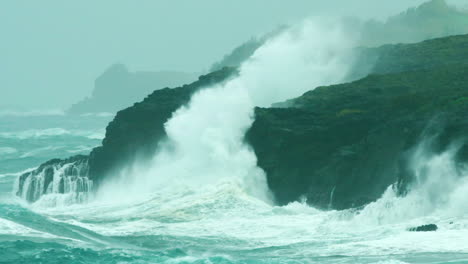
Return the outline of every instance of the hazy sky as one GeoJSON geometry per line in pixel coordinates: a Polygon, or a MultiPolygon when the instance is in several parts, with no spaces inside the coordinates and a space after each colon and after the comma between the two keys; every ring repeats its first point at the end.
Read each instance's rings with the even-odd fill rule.
{"type": "Polygon", "coordinates": [[[272,30],[279,24],[289,23],[314,14],[350,14],[362,17],[385,17],[421,3],[425,0],[222,0],[40,0],[0,0],[0,109],[19,107],[28,109],[43,108],[63,108],[91,93],[94,81],[110,64],[118,62],[125,63],[131,70],[174,70],[198,72],[208,69],[210,65],[239,44],[253,36],[272,30]]]}

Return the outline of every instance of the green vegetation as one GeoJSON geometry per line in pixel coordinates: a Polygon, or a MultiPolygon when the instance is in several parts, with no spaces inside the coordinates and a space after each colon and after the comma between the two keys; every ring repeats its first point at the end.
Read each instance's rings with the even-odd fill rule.
{"type": "Polygon", "coordinates": [[[339,117],[344,117],[348,115],[354,114],[358,114],[366,112],[365,111],[357,109],[344,109],[340,111],[336,114],[338,118],[339,117]]]}

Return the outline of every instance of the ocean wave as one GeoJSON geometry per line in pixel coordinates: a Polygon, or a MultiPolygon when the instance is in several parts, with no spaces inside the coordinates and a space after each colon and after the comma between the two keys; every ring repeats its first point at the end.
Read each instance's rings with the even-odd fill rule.
{"type": "Polygon", "coordinates": [[[396,260],[387,260],[383,261],[380,261],[373,264],[409,264],[406,262],[404,262],[396,260]]]}
{"type": "Polygon", "coordinates": [[[0,174],[0,178],[9,177],[17,177],[25,173],[30,172],[38,168],[36,167],[32,167],[34,168],[29,168],[25,170],[18,172],[8,173],[0,174]]]}
{"type": "Polygon", "coordinates": [[[0,147],[0,156],[3,155],[13,154],[17,152],[17,149],[10,147],[0,147]]]}
{"type": "MultiPolygon", "coordinates": [[[[218,250],[225,250],[232,246],[232,241],[248,241],[262,246],[264,250],[273,249],[284,248],[283,256],[300,251],[302,256],[307,258],[319,256],[346,256],[350,259],[339,263],[398,264],[406,264],[404,255],[431,252],[468,252],[466,218],[458,218],[456,223],[464,227],[455,229],[454,225],[450,224],[451,218],[432,216],[401,223],[373,224],[362,220],[355,211],[322,211],[298,202],[283,206],[271,206],[258,199],[247,194],[235,183],[201,187],[199,192],[183,188],[173,191],[153,193],[144,199],[129,201],[117,194],[107,200],[100,197],[87,204],[76,204],[65,206],[51,207],[46,203],[37,203],[30,206],[34,211],[55,219],[61,219],[67,224],[80,227],[108,237],[174,237],[179,245],[186,239],[205,239],[208,244],[217,243],[218,250]],[[428,222],[436,222],[440,227],[439,232],[419,233],[408,232],[407,227],[428,222]],[[365,262],[355,261],[362,256],[378,256],[388,254],[389,250],[396,256],[388,259],[372,258],[365,262]],[[286,248],[292,248],[289,253],[286,248]]],[[[49,199],[52,203],[56,197],[44,197],[49,199]]],[[[259,252],[254,249],[251,253],[259,252]]]]}
{"type": "Polygon", "coordinates": [[[68,153],[78,153],[92,150],[95,147],[91,146],[79,145],[81,146],[77,146],[73,149],[67,150],[68,153]]]}
{"type": "Polygon", "coordinates": [[[42,232],[37,231],[25,226],[6,219],[0,218],[0,235],[14,235],[19,237],[24,236],[31,236],[50,237],[56,237],[42,232]]]}
{"type": "Polygon", "coordinates": [[[49,147],[45,147],[39,148],[26,152],[19,156],[19,158],[26,158],[33,157],[37,156],[37,155],[42,153],[46,153],[50,151],[61,149],[63,148],[62,146],[58,146],[52,147],[54,146],[47,146],[49,147]]]}
{"type": "Polygon", "coordinates": [[[64,111],[60,109],[50,109],[48,110],[30,110],[26,111],[8,110],[0,110],[0,117],[6,116],[21,117],[42,116],[61,116],[66,115],[64,111]]]}
{"type": "Polygon", "coordinates": [[[35,129],[13,132],[4,132],[0,133],[0,137],[6,138],[17,139],[41,138],[46,137],[61,136],[65,135],[72,136],[85,137],[91,139],[103,139],[105,134],[103,129],[97,130],[89,130],[91,131],[83,130],[70,130],[62,128],[49,128],[45,129],[35,129]]]}

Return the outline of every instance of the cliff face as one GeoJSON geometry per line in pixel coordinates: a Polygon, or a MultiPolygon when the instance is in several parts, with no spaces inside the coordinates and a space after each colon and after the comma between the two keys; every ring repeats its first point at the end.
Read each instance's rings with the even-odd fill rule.
{"type": "MultiPolygon", "coordinates": [[[[309,203],[319,207],[341,209],[363,205],[380,197],[389,185],[398,182],[402,193],[413,178],[407,162],[410,153],[424,137],[425,131],[435,131],[434,151],[443,151],[456,140],[463,140],[468,127],[468,99],[468,57],[466,51],[468,35],[430,41],[415,45],[386,46],[373,71],[379,73],[351,83],[318,88],[288,102],[293,108],[257,108],[255,121],[246,138],[256,152],[258,163],[267,173],[269,186],[281,205],[305,197],[309,203]]],[[[460,161],[466,161],[466,144],[460,149],[460,161]]]]}
{"type": "Polygon", "coordinates": [[[28,201],[33,202],[38,201],[44,194],[69,194],[74,201],[83,201],[87,199],[87,195],[92,188],[92,182],[88,178],[89,167],[88,164],[88,157],[83,155],[79,155],[64,160],[56,159],[51,160],[43,164],[35,170],[24,174],[19,177],[18,182],[17,195],[28,201]]]}
{"type": "Polygon", "coordinates": [[[196,74],[180,72],[130,72],[125,65],[119,64],[115,64],[110,67],[100,76],[96,79],[94,89],[92,95],[73,105],[68,111],[69,114],[79,114],[103,112],[109,112],[113,113],[131,105],[135,102],[141,100],[150,93],[155,90],[167,87],[176,87],[196,80],[196,74]]]}

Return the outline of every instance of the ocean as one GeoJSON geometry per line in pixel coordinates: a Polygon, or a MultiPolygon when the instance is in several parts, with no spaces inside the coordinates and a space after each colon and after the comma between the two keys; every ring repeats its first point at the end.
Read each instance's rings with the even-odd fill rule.
{"type": "MultiPolygon", "coordinates": [[[[52,206],[40,201],[30,204],[15,195],[15,182],[20,174],[51,158],[64,158],[74,154],[88,153],[90,148],[97,146],[104,135],[105,125],[113,116],[66,117],[58,116],[1,117],[0,139],[2,143],[0,186],[0,263],[381,263],[468,263],[468,220],[464,200],[467,193],[460,189],[460,197],[451,197],[450,206],[429,205],[419,200],[425,198],[423,189],[404,198],[395,196],[391,187],[381,199],[363,208],[340,211],[315,209],[302,202],[296,202],[283,206],[277,206],[251,195],[235,181],[222,181],[200,187],[184,186],[163,190],[133,199],[109,196],[104,199],[93,199],[87,203],[52,206]],[[440,229],[436,232],[409,232],[407,228],[435,222],[440,229]]],[[[451,164],[441,156],[437,164],[438,170],[451,164]]]]}

